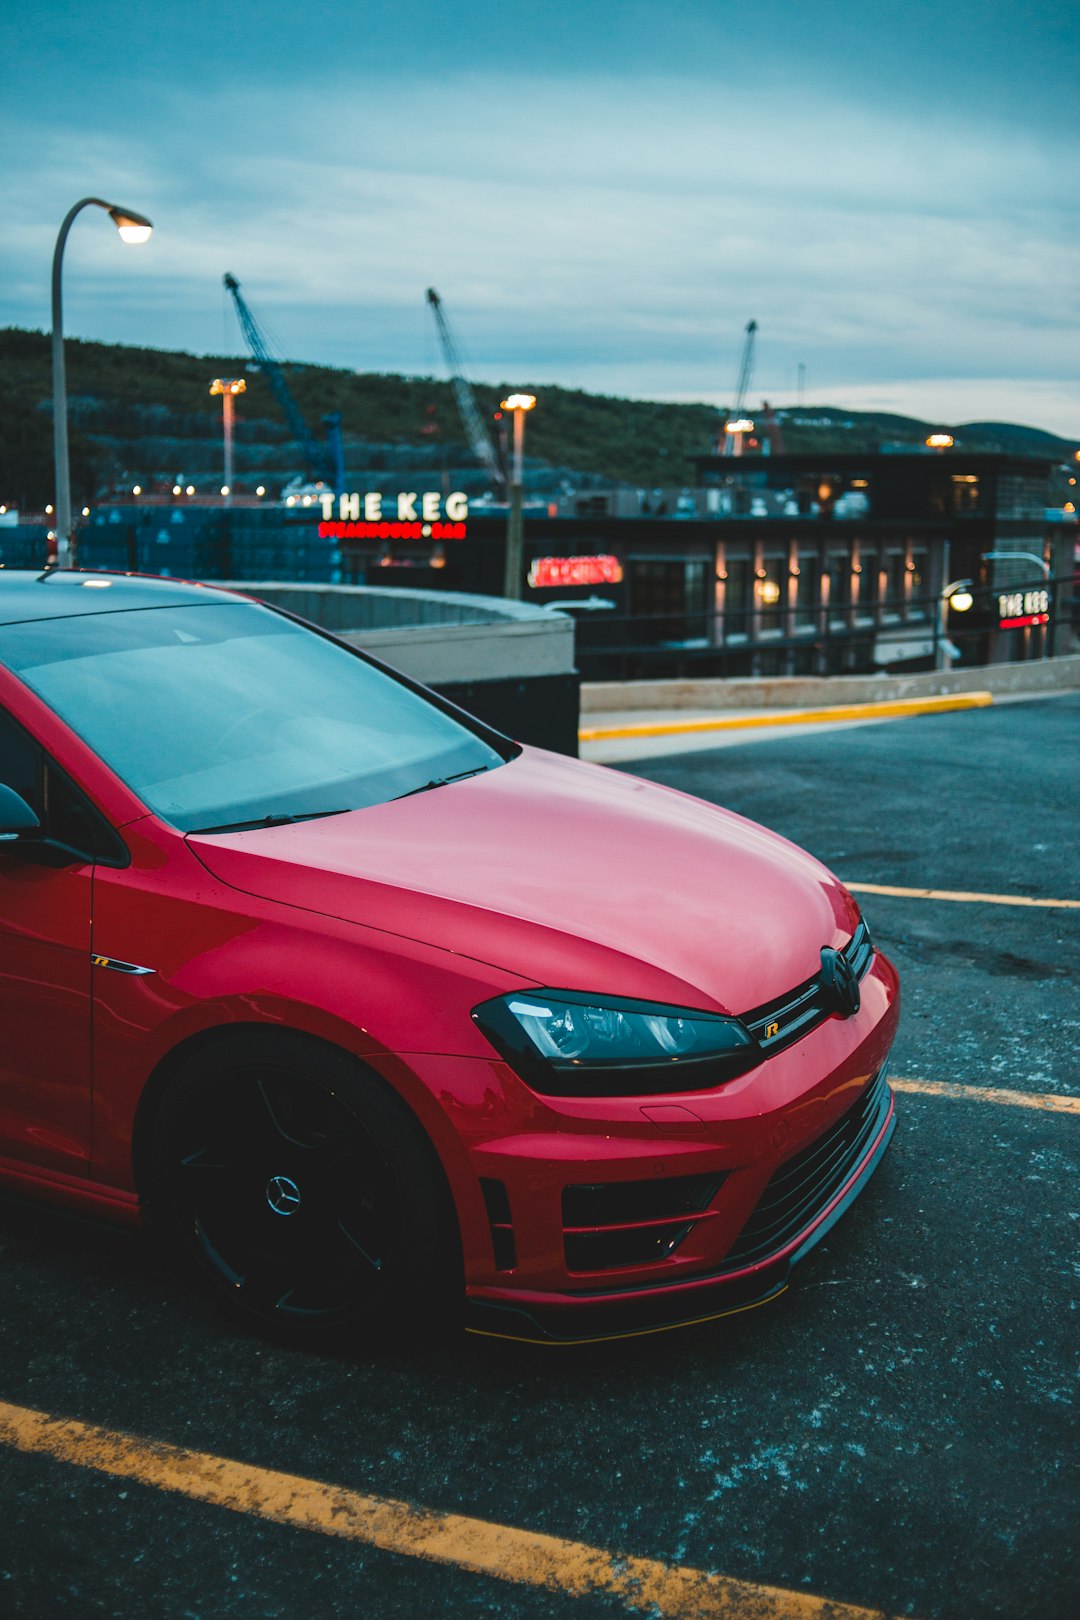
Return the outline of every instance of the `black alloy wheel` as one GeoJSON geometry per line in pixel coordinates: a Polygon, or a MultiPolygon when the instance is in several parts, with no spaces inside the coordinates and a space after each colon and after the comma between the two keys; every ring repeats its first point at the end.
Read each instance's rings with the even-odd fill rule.
{"type": "Polygon", "coordinates": [[[169,1235],[233,1314],[297,1340],[320,1340],[346,1328],[375,1336],[407,1325],[420,1315],[452,1315],[454,1279],[460,1301],[460,1260],[447,1236],[457,1225],[447,1218],[448,1195],[430,1150],[408,1112],[384,1084],[343,1053],[289,1032],[259,1032],[191,1057],[166,1098],[155,1131],[153,1208],[169,1235]]]}

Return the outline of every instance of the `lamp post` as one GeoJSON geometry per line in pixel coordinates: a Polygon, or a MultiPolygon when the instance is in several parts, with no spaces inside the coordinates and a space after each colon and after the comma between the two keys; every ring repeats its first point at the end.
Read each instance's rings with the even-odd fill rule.
{"type": "Polygon", "coordinates": [[[246,391],[246,379],[229,379],[215,378],[210,387],[210,396],[221,395],[223,411],[224,463],[224,480],[222,492],[226,505],[232,506],[233,476],[233,444],[234,402],[235,396],[246,391]]]}
{"type": "Polygon", "coordinates": [[[522,497],[524,429],[525,413],[536,405],[536,396],[524,393],[513,393],[501,402],[501,409],[513,411],[513,458],[507,533],[504,584],[504,596],[513,599],[520,599],[522,593],[523,545],[522,497]]]}
{"type": "Polygon", "coordinates": [[[55,507],[56,562],[59,567],[74,567],[71,510],[66,381],[62,318],[62,264],[64,247],[73,222],[78,213],[87,206],[97,206],[108,212],[124,241],[130,244],[140,244],[148,239],[152,230],[151,222],[143,216],[94,197],[87,197],[75,204],[64,218],[55,245],[52,268],[52,351],[55,477],[56,494],[55,507]]]}
{"type": "Polygon", "coordinates": [[[948,638],[948,614],[950,607],[957,612],[968,612],[972,606],[974,599],[971,592],[972,580],[964,579],[945,584],[940,595],[938,607],[938,634],[936,640],[937,657],[935,661],[936,666],[945,672],[951,669],[954,652],[953,645],[948,638]]]}

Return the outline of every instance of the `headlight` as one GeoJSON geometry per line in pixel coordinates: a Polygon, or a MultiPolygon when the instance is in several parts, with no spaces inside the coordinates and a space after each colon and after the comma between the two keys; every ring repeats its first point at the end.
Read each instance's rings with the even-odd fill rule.
{"type": "Polygon", "coordinates": [[[570,1096],[608,1096],[709,1089],[755,1066],[764,1057],[756,1042],[739,1020],[693,1010],[616,997],[596,997],[569,991],[516,992],[481,1004],[471,1014],[479,1027],[520,1076],[541,1093],[570,1096]]]}

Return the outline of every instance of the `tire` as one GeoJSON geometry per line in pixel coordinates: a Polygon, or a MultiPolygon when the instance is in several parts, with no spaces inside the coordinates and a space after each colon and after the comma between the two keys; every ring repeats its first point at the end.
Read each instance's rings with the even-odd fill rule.
{"type": "Polygon", "coordinates": [[[236,1319],[294,1342],[318,1343],[345,1337],[385,1341],[423,1323],[442,1333],[456,1325],[463,1299],[460,1247],[450,1196],[433,1150],[413,1118],[389,1087],[345,1053],[290,1031],[266,1031],[234,1037],[189,1056],[174,1076],[157,1115],[151,1146],[151,1214],[153,1223],[236,1319]]]}

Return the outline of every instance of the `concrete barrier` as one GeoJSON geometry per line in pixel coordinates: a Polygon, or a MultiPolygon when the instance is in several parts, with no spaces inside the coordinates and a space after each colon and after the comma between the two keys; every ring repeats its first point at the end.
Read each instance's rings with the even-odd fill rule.
{"type": "Polygon", "coordinates": [[[985,690],[997,695],[1080,690],[1080,654],[1025,662],[902,675],[844,675],[820,677],[750,678],[583,683],[581,690],[582,714],[625,713],[641,710],[724,710],[773,708],[797,709],[886,702],[985,690]]]}

